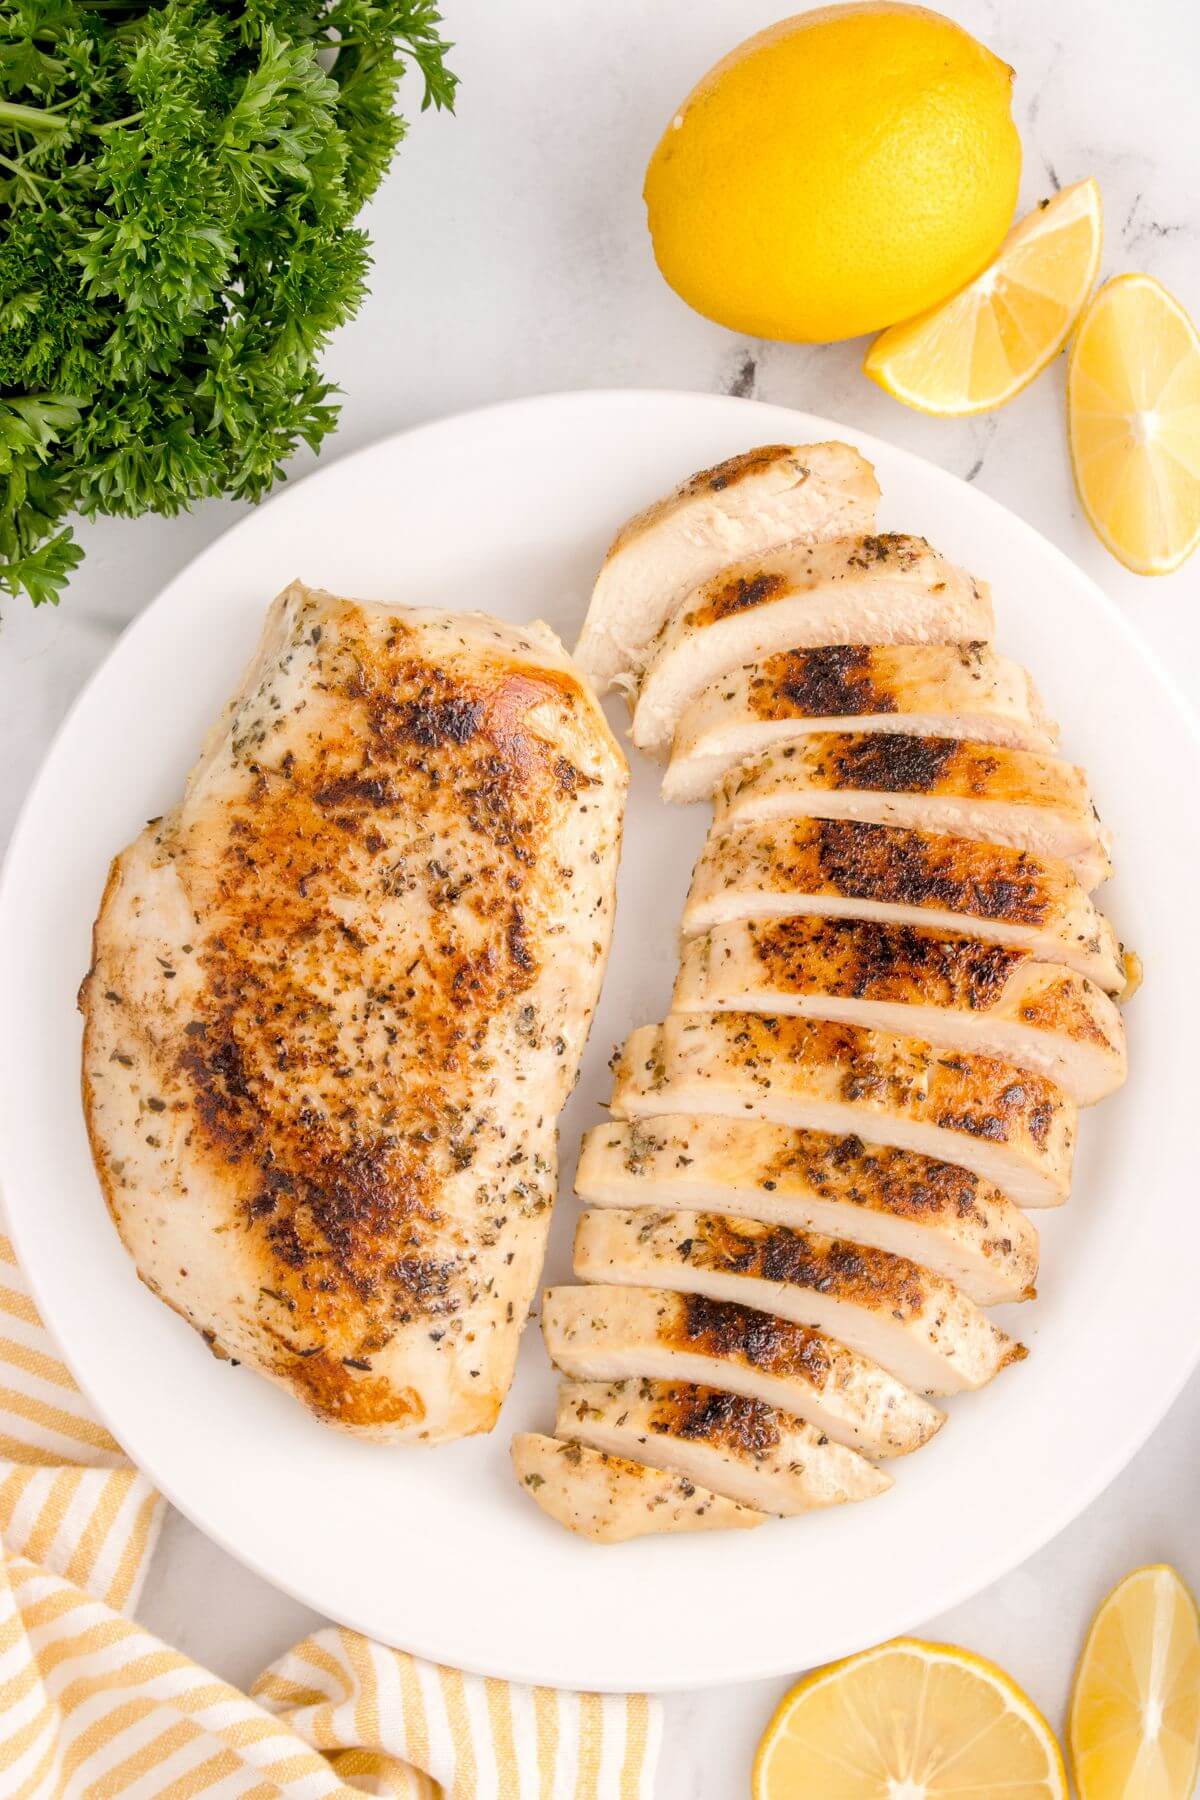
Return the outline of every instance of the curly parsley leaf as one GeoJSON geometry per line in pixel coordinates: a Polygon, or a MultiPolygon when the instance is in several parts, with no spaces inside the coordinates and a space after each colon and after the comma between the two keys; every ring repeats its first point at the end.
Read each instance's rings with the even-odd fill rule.
{"type": "Polygon", "coordinates": [[[56,602],[81,555],[66,522],[72,513],[172,514],[207,496],[262,497],[302,442],[316,450],[337,423],[337,406],[317,362],[330,336],[361,305],[370,262],[368,239],[352,222],[382,178],[406,128],[395,107],[398,82],[410,64],[423,79],[422,107],[453,108],[455,86],[434,0],[70,0],[0,0],[0,591],[56,602]]]}

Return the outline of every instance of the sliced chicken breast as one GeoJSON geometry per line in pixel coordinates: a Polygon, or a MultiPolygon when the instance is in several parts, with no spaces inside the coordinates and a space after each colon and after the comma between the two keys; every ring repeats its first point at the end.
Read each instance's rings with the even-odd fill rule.
{"type": "Polygon", "coordinates": [[[871,466],[850,446],[836,442],[799,446],[766,444],[691,476],[672,493],[632,518],[616,535],[596,583],[575,656],[599,694],[644,665],[646,648],[686,593],[730,563],[769,552],[781,544],[870,531],[880,494],[871,466]]]}
{"type": "Polygon", "coordinates": [[[707,1530],[752,1528],[765,1522],[768,1515],[701,1488],[685,1476],[655,1469],[624,1456],[598,1451],[573,1440],[567,1442],[541,1434],[527,1433],[513,1437],[511,1455],[516,1477],[543,1512],[573,1532],[601,1543],[620,1542],[646,1535],[707,1530]]]}
{"type": "Polygon", "coordinates": [[[867,1143],[885,1144],[963,1166],[996,1185],[1019,1206],[1059,1205],[1068,1196],[1078,1114],[1073,1103],[1044,1077],[1022,1072],[996,1059],[938,1051],[922,1040],[819,1021],[742,1012],[670,1016],[661,1027],[647,1026],[632,1032],[618,1061],[611,1107],[618,1119],[689,1113],[763,1120],[800,1129],[860,1135],[867,1143]]]}
{"type": "Polygon", "coordinates": [[[829,733],[771,752],[730,772],[716,792],[714,830],[725,830],[782,819],[812,818],[861,820],[1005,845],[1067,862],[1085,889],[1093,888],[1111,873],[1110,839],[1097,816],[1082,769],[1061,759],[1009,748],[947,738],[875,733],[829,733]]]}
{"type": "Polygon", "coordinates": [[[990,639],[994,627],[988,587],[945,560],[921,538],[888,533],[880,536],[843,537],[805,546],[795,546],[728,567],[690,593],[662,628],[648,657],[633,716],[633,741],[648,752],[667,752],[683,712],[714,680],[753,660],[787,649],[834,644],[972,643],[990,639]]]}
{"type": "Polygon", "coordinates": [[[627,1457],[686,1478],[755,1510],[787,1516],[874,1497],[892,1487],[892,1478],[855,1451],[831,1442],[814,1428],[758,1400],[692,1384],[629,1380],[614,1382],[566,1382],[560,1387],[555,1432],[561,1437],[571,1436],[595,1450],[627,1457]]]}
{"type": "Polygon", "coordinates": [[[827,1438],[872,1457],[904,1456],[929,1441],[946,1417],[928,1398],[914,1393],[880,1366],[817,1330],[752,1308],[665,1290],[589,1284],[548,1289],[543,1299],[542,1326],[548,1353],[561,1372],[582,1380],[617,1381],[633,1376],[697,1383],[742,1395],[802,1419],[827,1438]]]}
{"type": "Polygon", "coordinates": [[[1080,1105],[1092,1104],[1122,1085],[1126,1072],[1125,1030],[1116,1003],[1091,980],[1064,966],[1035,960],[1031,954],[956,933],[942,934],[905,925],[803,915],[789,918],[740,920],[685,942],[672,1005],[677,1014],[727,1010],[817,1018],[919,1037],[939,1048],[989,1055],[1049,1077],[1080,1105]]]}
{"type": "Polygon", "coordinates": [[[823,1331],[892,1372],[901,1382],[920,1393],[947,1395],[983,1386],[1004,1367],[1028,1354],[950,1284],[906,1259],[840,1240],[720,1214],[693,1212],[654,1213],[613,1211],[588,1211],[580,1217],[575,1240],[575,1271],[581,1280],[659,1288],[667,1285],[719,1301],[740,1303],[823,1331]]]}
{"type": "Polygon", "coordinates": [[[769,822],[711,834],[696,867],[683,916],[683,934],[692,936],[733,920],[814,914],[895,923],[964,933],[985,941],[1023,949],[1039,959],[1067,966],[1092,980],[1110,994],[1120,995],[1128,982],[1122,949],[1115,934],[1065,862],[1005,846],[853,820],[800,819],[769,822]]]}
{"type": "Polygon", "coordinates": [[[907,1257],[956,1284],[980,1305],[1031,1298],[1038,1268],[1038,1237],[1033,1223],[994,1186],[963,1167],[891,1147],[748,1119],[670,1114],[596,1126],[584,1137],[575,1190],[589,1206],[720,1211],[846,1239],[907,1257]]]}
{"type": "Polygon", "coordinates": [[[828,731],[899,733],[974,740],[1050,755],[1059,737],[1027,672],[980,641],[966,644],[894,645],[835,644],[806,649],[789,649],[741,666],[709,683],[684,710],[677,727],[662,792],[668,801],[688,802],[709,796],[728,770],[752,755],[828,731]]]}

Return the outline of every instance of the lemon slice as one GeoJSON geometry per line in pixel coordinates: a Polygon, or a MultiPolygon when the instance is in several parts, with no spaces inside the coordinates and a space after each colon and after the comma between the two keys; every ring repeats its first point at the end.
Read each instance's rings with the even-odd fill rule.
{"type": "Polygon", "coordinates": [[[1200,1630],[1195,1601],[1176,1573],[1164,1564],[1138,1569],[1119,1584],[1102,1605],[1090,1629],[1077,1670],[1070,1708],[1069,1737],[1076,1784],[1082,1800],[1190,1800],[1200,1762],[1200,1630]]]}
{"type": "Polygon", "coordinates": [[[753,1800],[927,1800],[953,1795],[955,1800],[1068,1800],[1063,1758],[1052,1730],[1031,1702],[1000,1669],[960,1648],[911,1639],[898,1639],[814,1673],[785,1696],[761,1742],[753,1771],[753,1800]]]}
{"type": "Polygon", "coordinates": [[[1200,541],[1200,339],[1190,318],[1170,294],[1148,275],[1129,274],[1105,283],[1082,320],[1071,353],[1068,378],[1070,448],[1078,491],[1088,517],[1107,548],[1130,569],[1143,574],[1166,574],[1179,567],[1200,541]]]}
{"type": "Polygon", "coordinates": [[[1012,230],[990,267],[947,302],[885,331],[875,340],[864,361],[864,371],[893,397],[916,409],[942,416],[959,416],[997,408],[1022,391],[1062,348],[1096,278],[1102,242],[1102,212],[1098,185],[1090,179],[1071,186],[1036,208],[1012,230]]]}

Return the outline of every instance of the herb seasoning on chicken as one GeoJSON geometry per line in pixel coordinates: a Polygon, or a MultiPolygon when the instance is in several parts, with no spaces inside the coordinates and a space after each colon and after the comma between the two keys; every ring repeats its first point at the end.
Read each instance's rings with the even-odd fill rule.
{"type": "Polygon", "coordinates": [[[581,643],[589,676],[626,689],[637,747],[668,758],[664,800],[712,799],[715,815],[683,909],[680,965],[667,1018],[635,1027],[614,1054],[609,1120],[585,1133],[577,1166],[576,1285],[550,1287],[541,1308],[544,1343],[562,1377],[553,1439],[529,1438],[556,1479],[538,1504],[571,1529],[602,1539],[696,1528],[697,1518],[660,1487],[669,1476],[694,1487],[711,1527],[879,1495],[889,1477],[874,1464],[921,1448],[947,1417],[929,1396],[964,1394],[1023,1361],[1027,1352],[980,1309],[1037,1297],[1039,1230],[1025,1212],[1068,1199],[1079,1109],[1113,1094],[1127,1074],[1121,1001],[1136,987],[1138,964],[1089,895],[1111,872],[1111,847],[1082,768],[1058,755],[1059,732],[1026,670],[993,649],[990,588],[919,537],[846,520],[847,499],[865,500],[848,445],[754,450],[685,484],[621,532],[597,583],[581,643]],[[786,493],[787,457],[820,470],[822,486],[786,493]]]}
{"type": "Polygon", "coordinates": [[[177,809],[148,827],[114,862],[95,929],[93,966],[84,984],[84,1097],[96,1166],[116,1225],[145,1282],[199,1330],[215,1351],[267,1373],[329,1422],[374,1438],[436,1441],[491,1429],[504,1397],[540,1267],[556,1183],[556,1117],[571,1089],[608,952],[626,776],[624,761],[594,701],[547,628],[342,600],[295,585],[276,600],[244,683],[211,734],[177,809]]]}

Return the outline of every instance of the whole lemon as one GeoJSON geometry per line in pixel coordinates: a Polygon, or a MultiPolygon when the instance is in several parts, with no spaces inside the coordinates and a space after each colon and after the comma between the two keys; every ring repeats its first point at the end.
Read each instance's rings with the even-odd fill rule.
{"type": "Polygon", "coordinates": [[[991,260],[1012,221],[1022,154],[1010,111],[1012,70],[955,23],[923,7],[867,0],[861,4],[827,6],[780,22],[743,43],[703,78],[674,116],[650,161],[644,189],[654,253],[664,278],[693,308],[724,325],[755,337],[823,342],[878,330],[941,302],[976,276],[991,260]]]}

